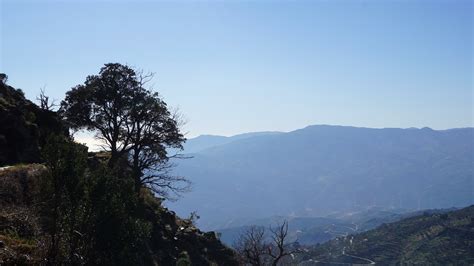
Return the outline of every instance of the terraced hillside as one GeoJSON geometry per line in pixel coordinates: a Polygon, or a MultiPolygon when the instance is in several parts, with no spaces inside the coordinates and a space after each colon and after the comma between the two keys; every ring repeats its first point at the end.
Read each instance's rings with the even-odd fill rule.
{"type": "Polygon", "coordinates": [[[474,205],[459,210],[443,213],[427,213],[392,223],[383,225],[375,229],[359,234],[339,238],[322,245],[318,245],[306,250],[297,259],[300,265],[310,265],[319,263],[336,264],[334,263],[391,264],[437,264],[444,265],[449,264],[470,265],[474,263],[474,205]]]}

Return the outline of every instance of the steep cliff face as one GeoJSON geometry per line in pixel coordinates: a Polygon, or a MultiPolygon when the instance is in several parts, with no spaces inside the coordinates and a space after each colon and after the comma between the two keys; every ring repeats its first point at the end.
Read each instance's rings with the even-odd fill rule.
{"type": "Polygon", "coordinates": [[[55,112],[41,109],[33,103],[25,98],[22,92],[0,81],[0,166],[18,163],[31,163],[40,161],[40,148],[49,133],[60,133],[67,134],[67,129],[63,126],[55,112]]]}

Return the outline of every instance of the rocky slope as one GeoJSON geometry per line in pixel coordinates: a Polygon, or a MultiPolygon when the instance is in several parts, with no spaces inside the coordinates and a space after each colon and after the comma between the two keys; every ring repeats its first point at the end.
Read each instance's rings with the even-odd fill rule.
{"type": "Polygon", "coordinates": [[[67,129],[63,126],[55,112],[44,110],[40,108],[30,101],[26,99],[21,90],[11,87],[0,80],[0,166],[23,162],[31,163],[40,161],[40,147],[44,142],[47,135],[51,133],[56,133],[67,134],[67,129]]]}

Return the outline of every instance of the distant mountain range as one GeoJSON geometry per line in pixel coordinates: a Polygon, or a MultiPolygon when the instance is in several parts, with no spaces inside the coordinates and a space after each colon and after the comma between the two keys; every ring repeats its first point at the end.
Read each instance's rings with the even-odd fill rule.
{"type": "Polygon", "coordinates": [[[186,216],[194,210],[202,217],[198,223],[206,229],[219,229],[243,225],[246,221],[278,215],[296,217],[310,217],[359,211],[375,207],[387,209],[401,208],[410,210],[457,207],[463,207],[474,203],[474,128],[465,128],[444,130],[420,129],[413,128],[407,129],[389,128],[379,129],[318,125],[286,133],[274,132],[251,133],[232,137],[202,136],[189,140],[184,150],[194,158],[177,161],[176,173],[185,176],[193,182],[193,191],[184,195],[178,202],[168,204],[182,216],[186,216]]]}

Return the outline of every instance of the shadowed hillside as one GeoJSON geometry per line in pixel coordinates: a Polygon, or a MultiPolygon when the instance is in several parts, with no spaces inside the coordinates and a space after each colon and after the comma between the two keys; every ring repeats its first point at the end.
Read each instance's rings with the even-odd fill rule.
{"type": "Polygon", "coordinates": [[[342,237],[324,244],[307,249],[296,259],[302,265],[312,265],[350,263],[356,263],[367,264],[371,262],[384,265],[391,264],[402,264],[445,265],[455,263],[455,265],[471,265],[474,261],[474,205],[463,209],[449,212],[433,213],[427,213],[392,223],[383,225],[375,229],[364,233],[342,237]]]}
{"type": "Polygon", "coordinates": [[[2,79],[0,83],[0,186],[0,265],[176,265],[190,265],[237,265],[234,251],[222,244],[214,232],[203,232],[196,227],[192,218],[184,219],[161,205],[165,198],[156,196],[150,187],[141,186],[136,189],[131,168],[123,156],[112,162],[112,152],[88,153],[86,147],[73,141],[68,132],[67,123],[55,112],[40,108],[25,98],[21,91],[4,84],[2,79]]]}
{"type": "Polygon", "coordinates": [[[52,133],[59,134],[67,134],[67,129],[63,126],[55,112],[48,110],[41,109],[33,103],[25,98],[22,91],[14,88],[0,81],[0,166],[7,164],[23,162],[40,162],[40,156],[39,146],[45,142],[47,136],[52,133]]]}

